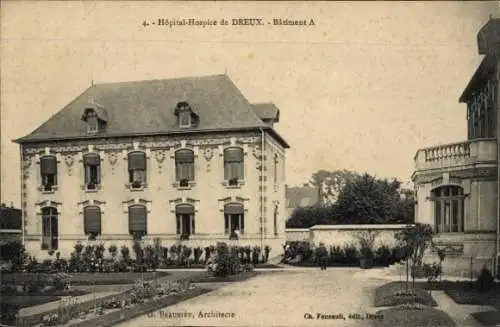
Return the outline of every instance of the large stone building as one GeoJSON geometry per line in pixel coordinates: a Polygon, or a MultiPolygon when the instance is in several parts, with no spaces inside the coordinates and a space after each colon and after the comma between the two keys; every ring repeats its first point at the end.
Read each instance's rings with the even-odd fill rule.
{"type": "Polygon", "coordinates": [[[158,237],[166,246],[181,242],[190,246],[204,246],[223,241],[242,245],[269,246],[277,253],[284,242],[285,216],[285,150],[290,146],[272,127],[279,119],[280,110],[272,103],[251,104],[226,75],[212,76],[93,85],[29,135],[15,141],[20,144],[22,177],[23,240],[28,251],[40,257],[52,249],[68,256],[76,242],[94,240],[110,245],[131,244],[134,239],[149,242],[158,237]]]}
{"type": "Polygon", "coordinates": [[[467,105],[467,111],[463,116],[468,128],[468,136],[467,140],[451,144],[439,145],[419,150],[414,158],[416,167],[413,178],[417,192],[416,221],[431,224],[437,234],[432,253],[441,248],[447,252],[444,268],[445,272],[465,275],[477,273],[485,264],[491,271],[498,272],[500,201],[499,192],[500,176],[499,172],[500,108],[499,86],[500,70],[500,19],[491,19],[479,32],[477,38],[479,52],[484,58],[460,97],[459,102],[467,105]]]}

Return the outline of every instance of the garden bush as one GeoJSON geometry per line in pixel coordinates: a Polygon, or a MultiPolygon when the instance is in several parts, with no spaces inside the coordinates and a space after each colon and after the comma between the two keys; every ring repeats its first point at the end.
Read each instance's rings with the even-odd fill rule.
{"type": "Polygon", "coordinates": [[[226,243],[218,243],[216,247],[216,254],[215,263],[214,276],[219,277],[224,277],[236,274],[242,271],[241,264],[237,254],[234,250],[230,251],[226,243]]]}
{"type": "Polygon", "coordinates": [[[483,267],[478,278],[476,282],[478,290],[481,292],[486,292],[494,288],[495,284],[494,278],[490,271],[485,267],[483,267]]]}

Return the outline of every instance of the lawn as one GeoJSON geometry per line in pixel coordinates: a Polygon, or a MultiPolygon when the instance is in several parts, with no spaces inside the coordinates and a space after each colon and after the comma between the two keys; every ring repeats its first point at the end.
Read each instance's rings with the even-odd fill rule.
{"type": "MultiPolygon", "coordinates": [[[[105,285],[128,284],[133,284],[136,280],[141,279],[150,280],[163,277],[168,275],[168,272],[121,272],[99,273],[70,273],[70,285],[105,285]]],[[[19,284],[35,281],[51,274],[37,273],[6,273],[1,275],[2,284],[14,283],[19,284]]]]}
{"type": "Polygon", "coordinates": [[[483,312],[479,312],[471,314],[482,326],[498,326],[500,323],[500,312],[498,311],[487,311],[483,312]]]}
{"type": "Polygon", "coordinates": [[[417,283],[415,289],[410,289],[407,293],[405,287],[405,283],[397,282],[392,282],[386,284],[379,287],[375,290],[375,306],[378,307],[394,306],[407,303],[418,303],[431,306],[437,306],[436,302],[429,293],[429,291],[422,289],[417,283]]]}
{"type": "Polygon", "coordinates": [[[413,307],[411,308],[402,306],[395,307],[378,311],[375,315],[382,315],[382,319],[373,320],[373,324],[375,327],[390,326],[421,327],[448,326],[456,326],[453,320],[444,312],[434,308],[422,306],[423,307],[413,307]]]}

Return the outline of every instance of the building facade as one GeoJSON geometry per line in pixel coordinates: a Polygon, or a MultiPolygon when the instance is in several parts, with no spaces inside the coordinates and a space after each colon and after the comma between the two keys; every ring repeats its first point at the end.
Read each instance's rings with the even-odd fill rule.
{"type": "Polygon", "coordinates": [[[241,245],[271,246],[271,252],[279,252],[284,241],[285,219],[285,150],[290,146],[272,127],[279,121],[279,109],[272,103],[250,104],[226,75],[93,85],[32,133],[15,141],[20,144],[22,179],[23,240],[29,253],[43,258],[51,249],[67,257],[78,241],[95,241],[110,245],[132,245],[133,239],[149,242],[159,238],[165,246],[180,242],[189,246],[208,246],[220,241],[241,245]]]}
{"type": "Polygon", "coordinates": [[[415,171],[412,178],[415,184],[417,197],[416,222],[431,224],[435,229],[436,237],[431,250],[428,254],[428,259],[437,261],[435,257],[437,249],[443,249],[447,255],[444,264],[445,273],[460,275],[476,275],[484,266],[498,274],[500,204],[499,189],[500,182],[499,175],[500,104],[499,90],[500,64],[500,19],[492,19],[479,31],[477,39],[479,52],[484,58],[469,82],[459,100],[468,107],[463,124],[467,124],[468,136],[467,140],[451,144],[439,145],[419,150],[415,156],[415,171]]]}
{"type": "Polygon", "coordinates": [[[309,186],[310,185],[306,184],[298,187],[286,187],[286,219],[289,219],[292,215],[295,209],[303,207],[307,207],[312,206],[318,204],[319,192],[317,188],[309,186]]]}

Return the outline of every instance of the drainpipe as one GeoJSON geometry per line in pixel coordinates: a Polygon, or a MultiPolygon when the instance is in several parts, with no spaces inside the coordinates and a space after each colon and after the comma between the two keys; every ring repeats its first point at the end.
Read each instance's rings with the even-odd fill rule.
{"type": "Polygon", "coordinates": [[[265,165],[264,167],[265,161],[265,136],[264,132],[262,128],[260,128],[261,136],[261,160],[260,181],[261,179],[260,188],[260,235],[261,247],[261,251],[263,251],[264,228],[264,189],[265,183],[264,179],[265,175],[264,173],[265,165]]]}
{"type": "Polygon", "coordinates": [[[21,195],[20,193],[21,201],[20,200],[21,209],[20,207],[21,213],[21,221],[22,227],[21,225],[22,233],[22,238],[21,240],[23,245],[25,245],[25,220],[24,199],[24,195],[23,197],[24,189],[23,187],[24,183],[24,176],[23,151],[23,147],[24,146],[20,145],[20,183],[21,195]]]}

